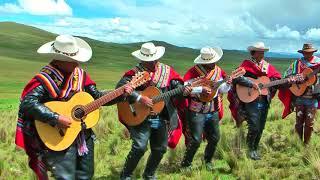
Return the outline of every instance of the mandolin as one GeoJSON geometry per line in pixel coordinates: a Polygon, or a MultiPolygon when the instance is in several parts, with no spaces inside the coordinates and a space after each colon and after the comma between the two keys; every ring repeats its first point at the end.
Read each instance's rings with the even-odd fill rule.
{"type": "Polygon", "coordinates": [[[245,69],[241,67],[238,68],[232,72],[230,76],[226,78],[221,81],[216,82],[210,81],[212,82],[210,86],[211,92],[210,94],[202,94],[202,92],[199,96],[199,100],[202,102],[211,102],[216,96],[218,92],[218,88],[224,83],[230,80],[230,79],[234,79],[243,75],[246,73],[245,69]]]}

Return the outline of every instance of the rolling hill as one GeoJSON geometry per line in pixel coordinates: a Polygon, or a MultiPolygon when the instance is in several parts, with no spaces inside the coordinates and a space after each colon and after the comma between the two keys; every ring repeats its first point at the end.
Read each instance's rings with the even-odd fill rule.
{"type": "MultiPolygon", "coordinates": [[[[56,35],[52,33],[33,27],[12,22],[0,22],[0,83],[1,98],[0,104],[8,104],[8,101],[16,102],[23,87],[27,82],[41,67],[49,62],[49,58],[37,54],[36,50],[43,44],[54,39],[56,35]]],[[[131,55],[132,51],[139,49],[142,43],[120,44],[100,41],[83,37],[91,46],[93,50],[93,56],[89,63],[83,64],[83,67],[88,70],[93,79],[97,82],[98,86],[104,88],[113,88],[115,84],[124,72],[138,62],[131,55]]],[[[166,47],[166,53],[161,61],[173,66],[182,76],[189,67],[193,65],[194,58],[198,56],[199,50],[190,48],[180,47],[160,41],[153,41],[157,45],[161,45],[166,47]]],[[[224,50],[224,55],[221,61],[219,61],[219,65],[228,72],[235,68],[240,62],[244,58],[248,57],[248,54],[242,51],[230,50],[224,50]]],[[[274,58],[270,60],[282,71],[289,63],[286,59],[280,60],[274,58]]]]}
{"type": "MultiPolygon", "coordinates": [[[[0,22],[0,56],[10,57],[22,60],[44,62],[44,57],[36,54],[37,48],[44,43],[54,39],[56,35],[52,33],[33,27],[21,24],[10,22],[0,22]]],[[[134,65],[136,62],[130,54],[133,51],[140,48],[141,43],[122,44],[104,42],[87,38],[83,38],[92,46],[93,51],[93,55],[92,59],[88,65],[103,67],[108,69],[112,68],[126,68],[130,65],[134,65]]],[[[178,47],[161,41],[153,41],[158,45],[166,46],[166,53],[162,60],[162,61],[175,67],[180,73],[184,73],[186,66],[190,66],[193,64],[193,60],[198,54],[200,50],[182,47],[178,47]]],[[[231,67],[230,65],[235,63],[248,56],[246,52],[234,50],[224,50],[224,55],[222,59],[219,63],[222,67],[229,71],[231,67]]],[[[275,61],[274,57],[271,61],[275,61]]]]}
{"type": "MultiPolygon", "coordinates": [[[[236,129],[230,114],[227,101],[224,101],[225,116],[221,121],[221,138],[214,159],[214,171],[206,170],[202,162],[205,143],[202,144],[196,156],[191,170],[181,170],[180,165],[185,149],[183,138],[175,150],[168,150],[161,163],[157,172],[159,179],[170,179],[174,180],[181,179],[320,179],[320,144],[320,125],[318,116],[314,126],[314,134],[309,146],[303,146],[294,130],[295,117],[294,113],[285,120],[281,120],[282,105],[276,97],[272,103],[269,111],[267,124],[261,142],[260,149],[263,159],[259,161],[252,161],[246,158],[245,126],[236,129]]],[[[37,48],[44,43],[54,39],[55,34],[37,28],[10,22],[0,22],[0,148],[0,179],[35,179],[33,172],[29,169],[26,156],[24,152],[16,149],[14,142],[19,96],[23,87],[41,67],[49,62],[48,58],[36,54],[37,48]]],[[[117,111],[115,106],[101,108],[101,119],[94,130],[98,138],[95,144],[95,179],[118,179],[124,162],[131,145],[130,139],[123,133],[124,127],[117,119],[117,111]]],[[[99,89],[112,88],[124,72],[138,62],[129,54],[133,51],[140,48],[141,43],[123,44],[111,43],[85,38],[93,48],[93,58],[89,63],[83,64],[97,84],[99,89]]],[[[193,65],[193,60],[198,54],[200,50],[175,46],[164,42],[155,41],[155,44],[166,46],[166,53],[162,61],[173,66],[183,75],[187,68],[193,65]]],[[[248,56],[246,52],[242,51],[224,50],[224,55],[219,65],[229,72],[239,64],[243,58],[248,56]]],[[[271,58],[272,63],[282,72],[289,64],[288,59],[271,58]]],[[[134,174],[134,178],[140,178],[147,160],[147,155],[140,162],[134,174]]]]}

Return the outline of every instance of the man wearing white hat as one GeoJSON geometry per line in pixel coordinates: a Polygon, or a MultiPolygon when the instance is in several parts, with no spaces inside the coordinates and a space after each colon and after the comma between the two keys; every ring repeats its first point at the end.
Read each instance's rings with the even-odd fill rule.
{"type": "MultiPolygon", "coordinates": [[[[227,93],[230,87],[231,80],[226,83],[223,83],[219,88],[218,92],[210,102],[201,102],[198,95],[202,93],[205,94],[211,94],[211,89],[208,87],[201,87],[197,91],[195,87],[188,98],[188,104],[185,123],[184,121],[186,143],[186,151],[181,166],[185,168],[191,166],[194,156],[200,145],[203,133],[208,142],[208,143],[205,149],[204,159],[207,169],[212,170],[212,159],[217,146],[217,144],[220,138],[219,121],[222,117],[223,110],[222,107],[222,98],[221,93],[227,93]]],[[[200,54],[194,61],[196,65],[190,68],[184,76],[184,81],[186,82],[197,77],[204,76],[211,81],[216,82],[221,81],[226,78],[226,74],[216,63],[221,59],[223,52],[220,47],[205,47],[201,49],[200,54]]]]}
{"type": "MultiPolygon", "coordinates": [[[[279,99],[283,102],[285,107],[283,113],[283,119],[292,112],[295,107],[296,111],[296,120],[295,129],[300,139],[307,145],[310,141],[313,129],[313,125],[317,109],[320,107],[319,101],[320,93],[320,74],[318,73],[317,77],[318,77],[314,84],[308,87],[305,92],[302,96],[295,97],[288,89],[279,91],[279,99]]],[[[297,51],[303,55],[303,57],[297,60],[291,64],[285,74],[285,77],[289,77],[293,75],[301,74],[306,68],[310,68],[314,70],[320,68],[320,58],[313,55],[318,50],[310,43],[305,43],[302,49],[297,51]]]]}
{"type": "MultiPolygon", "coordinates": [[[[257,151],[259,144],[265,125],[268,111],[271,100],[275,93],[276,93],[277,87],[272,87],[274,88],[269,88],[271,95],[265,96],[259,96],[255,101],[248,103],[244,103],[239,100],[237,96],[234,87],[230,92],[229,90],[228,99],[230,102],[230,108],[232,115],[236,122],[238,127],[245,118],[248,123],[247,146],[248,144],[248,155],[251,159],[256,160],[260,160],[261,158],[257,151]]],[[[281,79],[281,74],[271,64],[264,60],[264,53],[270,49],[265,46],[263,42],[257,42],[247,48],[251,56],[249,59],[244,60],[240,66],[246,70],[246,73],[243,77],[237,78],[233,81],[235,88],[235,84],[239,84],[243,86],[249,87],[253,87],[259,90],[259,86],[245,77],[257,78],[263,76],[267,76],[272,80],[281,79]]]]}
{"type": "MultiPolygon", "coordinates": [[[[94,99],[101,97],[104,93],[97,90],[95,82],[91,80],[89,74],[79,67],[79,62],[86,62],[92,57],[92,51],[90,46],[82,39],[68,35],[60,35],[53,41],[46,43],[38,49],[38,53],[49,55],[53,60],[47,66],[43,67],[39,73],[27,84],[22,93],[16,135],[16,145],[24,149],[29,157],[29,165],[34,171],[39,179],[48,179],[47,170],[51,171],[55,179],[92,179],[94,171],[94,132],[90,129],[82,130],[72,145],[64,151],[53,151],[47,148],[40,139],[35,128],[34,120],[36,119],[54,126],[65,128],[69,127],[71,124],[69,117],[57,114],[44,105],[45,102],[52,101],[64,101],[69,99],[74,94],[80,91],[85,91],[92,95],[94,99]]],[[[134,90],[128,85],[125,92],[130,93],[134,90]]]]}
{"type": "MultiPolygon", "coordinates": [[[[144,122],[136,126],[126,126],[129,130],[132,141],[132,147],[126,159],[121,175],[121,179],[131,179],[132,174],[139,161],[147,149],[149,139],[150,141],[151,153],[148,159],[143,175],[143,179],[155,179],[155,172],[167,148],[168,142],[168,129],[171,130],[176,129],[178,125],[178,119],[177,110],[174,104],[177,98],[165,99],[165,109],[159,114],[153,114],[147,117],[144,122]]],[[[118,87],[124,84],[131,79],[134,74],[141,71],[146,71],[150,72],[151,76],[150,82],[136,89],[141,91],[150,86],[155,86],[163,92],[183,86],[183,81],[179,74],[171,67],[159,62],[159,59],[165,54],[165,48],[161,46],[155,46],[152,42],[142,44],[141,49],[133,52],[132,55],[140,62],[137,66],[127,72],[119,82],[117,86],[118,87]]],[[[147,106],[152,107],[153,103],[151,99],[146,96],[141,96],[136,90],[127,98],[130,103],[137,101],[147,106]]],[[[186,95],[191,89],[186,87],[184,91],[186,95]]],[[[183,99],[182,95],[179,96],[183,99]]]]}

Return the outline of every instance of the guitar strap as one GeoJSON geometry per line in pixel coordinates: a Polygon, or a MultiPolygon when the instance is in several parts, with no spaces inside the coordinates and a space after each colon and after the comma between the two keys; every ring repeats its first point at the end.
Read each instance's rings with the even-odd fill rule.
{"type": "Polygon", "coordinates": [[[52,66],[48,65],[44,67],[41,70],[35,77],[44,87],[49,93],[52,98],[60,100],[67,99],[77,92],[83,91],[85,82],[85,73],[83,69],[76,67],[69,77],[64,77],[62,73],[57,69],[52,66]]]}
{"type": "MultiPolygon", "coordinates": [[[[150,73],[151,77],[151,85],[153,85],[160,89],[168,86],[170,82],[170,75],[171,67],[162,63],[159,62],[156,67],[156,69],[155,73],[150,73]]],[[[139,64],[134,68],[133,67],[133,71],[137,73],[138,72],[147,71],[146,69],[139,64]]]]}

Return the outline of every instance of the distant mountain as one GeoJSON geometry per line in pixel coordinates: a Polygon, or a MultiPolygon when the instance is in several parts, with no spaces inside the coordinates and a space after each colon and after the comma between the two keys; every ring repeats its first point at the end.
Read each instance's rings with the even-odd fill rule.
{"type": "Polygon", "coordinates": [[[301,54],[297,53],[288,53],[272,52],[267,52],[266,55],[266,57],[277,58],[282,58],[295,59],[301,57],[301,54]]]}
{"type": "MultiPolygon", "coordinates": [[[[31,26],[10,22],[0,22],[0,56],[12,57],[28,61],[38,61],[43,62],[43,56],[39,56],[36,52],[37,48],[44,43],[53,40],[57,35],[31,26]]],[[[93,57],[88,66],[95,66],[98,68],[103,68],[112,69],[116,68],[125,69],[137,63],[131,55],[132,51],[139,49],[143,42],[126,44],[122,44],[105,42],[84,37],[84,38],[91,46],[93,50],[93,57]]],[[[187,67],[193,66],[193,61],[199,54],[199,50],[185,47],[180,47],[161,41],[153,41],[157,45],[162,45],[166,47],[166,55],[160,60],[175,67],[179,71],[185,71],[187,67]]],[[[232,69],[245,58],[248,58],[248,53],[244,51],[232,50],[224,50],[224,54],[222,60],[218,63],[228,71],[232,69]]],[[[271,59],[279,58],[288,58],[289,56],[277,53],[269,53],[271,59]]]]}

